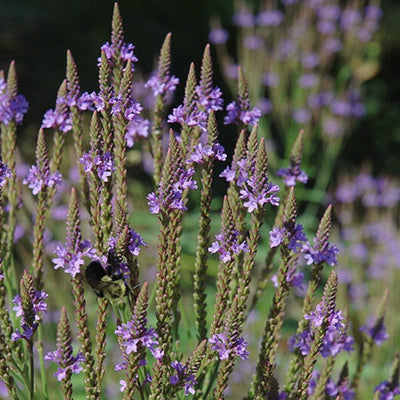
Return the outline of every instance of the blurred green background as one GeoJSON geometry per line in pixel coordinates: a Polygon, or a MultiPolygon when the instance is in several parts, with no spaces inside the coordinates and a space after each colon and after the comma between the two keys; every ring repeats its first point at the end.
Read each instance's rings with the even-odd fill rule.
{"type": "MultiPolygon", "coordinates": [[[[0,4],[0,69],[7,70],[10,61],[15,59],[19,80],[20,92],[26,96],[31,106],[25,120],[21,135],[37,129],[46,110],[53,107],[58,87],[64,77],[66,50],[71,50],[79,70],[82,90],[92,91],[96,88],[97,73],[96,62],[100,46],[109,39],[111,17],[114,0],[81,0],[2,0],[0,4]]],[[[124,22],[126,41],[133,42],[138,59],[137,70],[147,75],[151,71],[165,35],[171,31],[173,35],[172,50],[173,72],[184,83],[190,62],[194,61],[199,67],[203,50],[208,38],[210,16],[217,15],[221,18],[223,26],[233,33],[231,18],[233,11],[233,0],[201,0],[194,2],[182,0],[169,1],[157,0],[140,1],[136,0],[120,0],[119,5],[124,22]]],[[[351,170],[367,161],[373,164],[373,173],[396,175],[400,172],[398,157],[400,149],[400,76],[398,72],[400,65],[400,3],[396,0],[382,0],[384,15],[379,34],[382,41],[381,69],[377,75],[364,86],[364,97],[367,108],[367,115],[358,125],[355,132],[344,148],[340,163],[351,170]]],[[[217,71],[216,83],[224,89],[226,103],[231,98],[217,71]]],[[[177,100],[182,99],[178,91],[177,100]]]]}

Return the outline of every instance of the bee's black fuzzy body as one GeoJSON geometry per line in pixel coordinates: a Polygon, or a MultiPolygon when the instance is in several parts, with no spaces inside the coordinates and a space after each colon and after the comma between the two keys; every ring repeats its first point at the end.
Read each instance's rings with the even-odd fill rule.
{"type": "Polygon", "coordinates": [[[85,270],[85,277],[87,282],[99,297],[114,301],[121,299],[127,295],[128,289],[122,275],[119,271],[119,265],[114,254],[111,250],[108,255],[107,266],[105,269],[100,261],[93,261],[89,263],[85,270]]]}

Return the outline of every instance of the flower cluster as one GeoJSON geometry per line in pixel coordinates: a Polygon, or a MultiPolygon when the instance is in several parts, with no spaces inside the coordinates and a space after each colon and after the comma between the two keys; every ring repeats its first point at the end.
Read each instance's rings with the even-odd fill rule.
{"type": "Polygon", "coordinates": [[[76,374],[80,373],[83,369],[81,362],[85,361],[85,358],[82,353],[78,353],[75,357],[70,356],[68,360],[65,360],[63,356],[64,352],[62,349],[58,348],[58,349],[52,352],[48,352],[44,357],[45,360],[52,361],[56,363],[59,367],[54,374],[58,381],[61,381],[66,378],[68,370],[76,374]]]}
{"type": "Polygon", "coordinates": [[[250,213],[258,209],[262,208],[265,204],[270,203],[275,206],[279,206],[279,197],[275,195],[280,189],[278,185],[276,185],[269,181],[266,171],[258,172],[255,164],[257,160],[249,155],[247,157],[232,163],[232,168],[226,168],[220,175],[220,177],[224,177],[228,182],[234,180],[236,184],[240,189],[240,198],[244,200],[243,205],[250,213]]]}
{"type": "Polygon", "coordinates": [[[34,195],[38,194],[40,192],[46,188],[52,188],[57,184],[61,182],[61,174],[57,171],[50,173],[50,170],[47,168],[41,168],[37,165],[33,165],[30,169],[28,174],[22,182],[29,187],[34,195]]]}
{"type": "Polygon", "coordinates": [[[308,180],[308,176],[304,171],[300,169],[300,165],[299,164],[295,164],[291,162],[289,167],[285,168],[279,169],[276,174],[279,176],[283,177],[285,185],[289,187],[295,186],[296,182],[297,181],[301,182],[305,184],[308,180]]]}
{"type": "Polygon", "coordinates": [[[247,104],[247,106],[239,105],[234,101],[227,105],[226,109],[228,114],[224,117],[224,124],[226,125],[240,122],[244,124],[253,126],[257,124],[261,116],[261,110],[255,107],[252,109],[250,109],[250,103],[247,104]]]}
{"type": "Polygon", "coordinates": [[[149,208],[152,214],[157,214],[161,211],[166,212],[169,210],[185,210],[188,208],[184,205],[183,194],[186,189],[197,189],[197,183],[192,178],[195,172],[193,168],[186,169],[180,166],[175,171],[174,169],[170,182],[165,186],[163,181],[160,182],[157,194],[153,192],[147,196],[149,208]]]}
{"type": "Polygon", "coordinates": [[[209,342],[212,346],[211,347],[212,350],[217,351],[220,360],[225,360],[230,357],[237,356],[244,360],[248,358],[249,353],[247,350],[247,342],[241,337],[234,339],[230,338],[224,333],[217,333],[212,336],[209,340],[209,342]]]}
{"type": "Polygon", "coordinates": [[[80,161],[83,165],[86,173],[92,172],[98,175],[99,179],[104,182],[108,182],[109,179],[115,169],[112,155],[108,152],[104,153],[97,150],[95,157],[90,152],[86,153],[81,157],[80,161]]]}
{"type": "Polygon", "coordinates": [[[170,377],[170,382],[172,385],[181,386],[184,388],[184,392],[185,396],[191,394],[195,394],[195,390],[194,387],[197,383],[193,374],[188,373],[188,367],[183,365],[178,361],[173,361],[170,366],[175,370],[175,374],[170,377]]]}
{"type": "Polygon", "coordinates": [[[39,313],[47,310],[47,305],[44,301],[49,295],[43,291],[37,291],[32,288],[28,288],[29,304],[23,300],[21,295],[16,295],[13,300],[14,305],[13,309],[16,313],[16,316],[21,318],[21,325],[22,333],[17,329],[12,335],[12,340],[15,341],[21,339],[30,340],[38,327],[38,323],[41,318],[39,313]]]}
{"type": "Polygon", "coordinates": [[[70,108],[71,107],[76,105],[76,99],[69,96],[65,97],[61,96],[56,99],[56,108],[48,110],[44,115],[42,123],[41,128],[50,128],[57,129],[65,133],[72,130],[72,116],[70,108]]]}
{"type": "Polygon", "coordinates": [[[210,160],[214,160],[225,161],[227,156],[224,152],[223,146],[217,143],[212,146],[208,145],[204,145],[201,143],[199,143],[193,147],[193,152],[186,161],[189,163],[204,164],[210,160]]]}
{"type": "Polygon", "coordinates": [[[216,240],[208,249],[210,253],[219,253],[219,258],[225,263],[230,262],[233,258],[233,254],[239,254],[242,252],[249,252],[249,248],[246,240],[239,242],[240,238],[240,235],[238,231],[234,231],[228,232],[227,230],[223,230],[215,236],[216,240]]]}
{"type": "Polygon", "coordinates": [[[145,87],[151,89],[155,97],[162,94],[165,95],[169,92],[172,93],[176,90],[176,88],[179,83],[179,79],[174,76],[165,76],[163,79],[159,74],[155,74],[150,77],[148,81],[145,83],[145,87]]]}
{"type": "Polygon", "coordinates": [[[11,93],[6,82],[3,77],[0,77],[0,122],[7,126],[12,120],[19,124],[22,123],[24,115],[27,111],[29,105],[25,97],[21,94],[11,93]]]}
{"type": "Polygon", "coordinates": [[[364,333],[371,338],[376,345],[381,345],[384,341],[388,340],[389,335],[388,334],[386,330],[385,326],[383,322],[383,318],[377,320],[376,321],[374,317],[370,317],[367,323],[367,324],[360,327],[360,331],[364,333]]]}
{"type": "Polygon", "coordinates": [[[330,266],[334,266],[337,265],[337,255],[339,251],[336,245],[327,242],[321,247],[318,240],[316,238],[314,241],[314,246],[311,245],[310,242],[303,244],[301,251],[304,255],[307,265],[316,264],[326,263],[330,266]]]}
{"type": "MultiPolygon", "coordinates": [[[[145,348],[149,349],[153,356],[157,359],[161,359],[164,355],[162,350],[158,347],[157,334],[152,328],[148,329],[145,327],[146,321],[144,322],[134,316],[127,323],[123,323],[116,328],[115,334],[120,337],[124,354],[128,355],[131,353],[138,353],[141,349],[145,348]]],[[[115,369],[120,370],[126,368],[125,364],[117,364],[115,369]]],[[[145,360],[141,360],[143,366],[146,362],[145,360]]]]}
{"type": "MultiPolygon", "coordinates": [[[[110,67],[114,66],[116,64],[120,61],[126,63],[131,60],[131,67],[134,72],[134,65],[138,60],[134,53],[135,46],[131,43],[126,43],[121,41],[115,44],[107,42],[101,46],[101,50],[105,55],[110,67]]],[[[98,67],[101,63],[101,56],[98,59],[98,67]]]]}
{"type": "Polygon", "coordinates": [[[327,308],[324,301],[316,306],[315,311],[305,315],[305,319],[309,321],[309,327],[304,331],[294,336],[290,340],[290,345],[292,349],[298,348],[304,356],[308,354],[310,350],[317,330],[325,323],[327,324],[320,350],[322,357],[326,358],[330,356],[334,357],[342,351],[344,350],[348,352],[353,351],[353,347],[354,339],[346,334],[346,327],[343,321],[344,319],[343,313],[340,310],[334,311],[327,315],[327,308]]]}
{"type": "Polygon", "coordinates": [[[287,247],[295,253],[299,252],[302,247],[302,243],[307,240],[304,231],[303,226],[300,224],[285,223],[282,228],[274,227],[270,232],[270,247],[272,248],[276,247],[280,245],[285,241],[289,242],[288,243],[287,247]]]}
{"type": "Polygon", "coordinates": [[[54,269],[62,268],[64,271],[74,277],[81,271],[81,268],[84,263],[84,257],[94,258],[96,256],[96,252],[91,245],[90,241],[86,240],[82,241],[77,241],[73,245],[69,239],[67,241],[65,248],[62,244],[58,244],[54,252],[58,257],[52,260],[55,264],[54,269]]]}
{"type": "Polygon", "coordinates": [[[12,172],[8,169],[7,165],[4,164],[0,158],[0,189],[2,186],[3,188],[6,183],[7,178],[9,178],[12,176],[12,172]]]}

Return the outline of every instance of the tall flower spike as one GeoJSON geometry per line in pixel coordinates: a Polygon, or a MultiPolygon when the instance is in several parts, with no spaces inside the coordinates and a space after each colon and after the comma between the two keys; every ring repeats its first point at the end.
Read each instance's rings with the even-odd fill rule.
{"type": "MultiPolygon", "coordinates": [[[[312,372],[316,363],[318,354],[322,347],[324,338],[329,327],[334,321],[331,319],[335,312],[335,305],[338,282],[338,280],[336,272],[332,271],[328,279],[328,281],[324,289],[323,302],[325,308],[323,313],[317,317],[318,322],[316,322],[315,336],[310,347],[310,350],[304,360],[304,366],[299,381],[299,385],[296,396],[301,400],[306,400],[308,395],[308,386],[312,376],[312,372]]],[[[295,391],[290,393],[294,395],[295,391]]]]}
{"type": "Polygon", "coordinates": [[[65,306],[61,310],[60,319],[57,328],[57,350],[48,353],[45,357],[45,359],[56,363],[59,367],[54,375],[61,384],[63,395],[64,393],[64,399],[72,399],[72,384],[71,377],[73,373],[77,374],[84,370],[80,364],[84,359],[81,353],[74,357],[73,353],[71,331],[65,306]]]}
{"type": "MultiPolygon", "coordinates": [[[[265,377],[274,376],[275,364],[275,360],[281,335],[281,330],[289,289],[288,273],[291,268],[295,268],[299,254],[296,254],[290,246],[290,240],[286,237],[281,244],[281,259],[278,272],[277,284],[277,288],[274,294],[261,345],[259,360],[257,366],[257,372],[252,384],[252,390],[256,396],[262,396],[267,397],[271,395],[271,380],[265,377]]],[[[291,188],[286,202],[286,206],[284,212],[284,223],[293,230],[296,223],[297,209],[294,188],[291,188]]]]}
{"type": "Polygon", "coordinates": [[[374,399],[385,400],[393,399],[395,395],[400,395],[400,385],[399,381],[400,375],[400,361],[399,352],[396,352],[395,357],[392,364],[389,379],[380,383],[375,389],[375,395],[374,399]]]}
{"type": "Polygon", "coordinates": [[[165,123],[164,118],[166,111],[167,94],[174,91],[179,81],[176,77],[170,75],[171,57],[171,33],[168,33],[164,40],[160,53],[156,75],[150,78],[147,82],[145,86],[151,88],[156,99],[155,104],[152,131],[152,150],[154,162],[154,181],[156,186],[158,185],[161,173],[163,156],[162,145],[162,139],[165,123]]]}
{"type": "Polygon", "coordinates": [[[13,309],[16,313],[16,316],[21,318],[21,332],[17,329],[15,333],[12,336],[12,340],[15,341],[19,339],[23,339],[27,341],[32,341],[32,338],[38,327],[38,324],[41,319],[40,313],[47,310],[47,305],[43,300],[49,296],[43,291],[38,291],[34,289],[32,276],[25,270],[22,278],[20,282],[20,294],[15,296],[13,302],[15,305],[13,309]]]}
{"type": "Polygon", "coordinates": [[[79,208],[76,190],[73,188],[71,192],[71,196],[68,209],[67,224],[67,234],[66,247],[59,245],[56,250],[59,258],[52,260],[57,264],[56,267],[66,265],[65,271],[71,274],[72,291],[74,300],[75,316],[76,323],[78,330],[77,336],[81,346],[81,352],[84,359],[83,363],[85,390],[88,398],[98,398],[99,394],[98,388],[99,380],[96,369],[94,367],[94,360],[92,352],[92,342],[88,326],[88,319],[82,279],[80,269],[83,264],[83,256],[90,255],[95,256],[88,241],[82,241],[80,227],[79,208]]]}
{"type": "Polygon", "coordinates": [[[237,123],[239,127],[239,132],[243,129],[247,130],[249,125],[253,126],[257,124],[261,116],[261,111],[255,107],[251,110],[249,95],[247,84],[243,71],[241,67],[239,67],[238,92],[238,99],[237,103],[234,101],[227,105],[226,109],[228,113],[224,119],[224,124],[228,124],[237,123]]]}
{"type": "Polygon", "coordinates": [[[356,392],[358,387],[361,376],[367,363],[371,356],[372,351],[375,345],[382,343],[381,341],[386,338],[387,340],[387,334],[384,327],[383,322],[387,307],[388,297],[388,290],[385,290],[375,315],[371,322],[373,322],[372,327],[362,327],[360,330],[364,331],[362,346],[358,358],[358,362],[357,366],[352,382],[352,387],[356,392]]]}
{"type": "Polygon", "coordinates": [[[290,158],[290,166],[287,168],[283,168],[277,171],[276,175],[283,177],[286,186],[290,187],[295,185],[297,180],[298,181],[303,183],[307,183],[308,179],[307,175],[304,171],[300,169],[303,151],[304,132],[302,129],[299,133],[291,151],[290,158]]]}

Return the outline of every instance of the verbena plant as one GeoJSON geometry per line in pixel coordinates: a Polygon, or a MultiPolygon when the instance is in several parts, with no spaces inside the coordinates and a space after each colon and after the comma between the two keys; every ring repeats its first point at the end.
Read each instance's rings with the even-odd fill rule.
{"type": "MultiPolygon", "coordinates": [[[[265,140],[258,137],[258,112],[251,108],[245,75],[239,68],[237,101],[229,108],[227,119],[236,124],[237,142],[230,166],[221,173],[229,185],[220,211],[215,212],[212,199],[213,165],[228,158],[218,140],[217,112],[222,110],[222,92],[213,86],[210,48],[205,47],[199,82],[193,64],[190,68],[183,102],[167,117],[167,99],[179,81],[170,73],[170,34],[163,43],[156,73],[146,82],[154,97],[152,119],[144,119],[141,106],[133,96],[136,58],[133,45],[124,41],[121,17],[115,4],[110,42],[102,46],[99,61],[99,91],[81,93],[77,70],[71,54],[67,52],[67,73],[57,95],[56,107],[45,114],[37,140],[35,165],[23,174],[17,162],[16,131],[28,107],[25,97],[18,94],[15,67],[12,62],[6,79],[0,76],[1,119],[0,210],[1,232],[0,261],[0,372],[3,396],[15,399],[42,399],[63,398],[117,398],[112,381],[118,381],[123,399],[223,398],[270,399],[354,399],[362,383],[362,375],[374,348],[387,338],[384,322],[387,292],[374,314],[374,319],[362,327],[355,340],[349,333],[349,318],[335,305],[339,279],[333,268],[337,263],[337,247],[329,242],[331,230],[331,205],[324,212],[314,239],[308,240],[302,226],[297,223],[296,182],[307,179],[300,167],[304,145],[303,131],[296,137],[290,156],[290,166],[282,171],[287,188],[280,190],[269,178],[265,140]],[[149,214],[156,215],[159,226],[155,279],[147,282],[142,253],[147,244],[130,225],[131,192],[132,179],[128,173],[128,148],[134,146],[151,153],[154,188],[147,196],[149,214]],[[53,270],[47,257],[48,227],[60,236],[60,227],[51,220],[49,210],[69,181],[60,173],[66,160],[69,167],[76,160],[78,175],[69,191],[64,240],[54,247],[53,270]],[[185,233],[185,217],[191,204],[190,193],[200,190],[197,243],[193,262],[184,262],[182,243],[185,233]],[[14,250],[19,221],[32,204],[23,185],[29,186],[34,196],[32,254],[29,262],[14,250]],[[246,322],[255,308],[266,323],[257,352],[250,353],[243,333],[246,322]],[[255,362],[251,378],[245,380],[246,392],[241,395],[228,385],[237,360],[250,358],[255,362]],[[287,309],[298,312],[287,352],[285,327],[287,309]],[[288,307],[290,297],[303,286],[304,296],[299,307],[288,307]],[[274,214],[275,221],[268,237],[262,227],[267,214],[274,214]],[[46,134],[53,132],[52,153],[48,155],[46,134]],[[220,224],[217,235],[211,233],[211,222],[217,220],[220,224]],[[255,258],[261,248],[268,248],[266,259],[255,258]],[[351,361],[341,353],[355,350],[357,354],[351,361]],[[218,255],[217,271],[213,274],[215,262],[209,253],[218,255]],[[190,270],[189,283],[181,278],[190,270]],[[52,363],[56,365],[54,374],[48,371],[52,363]],[[45,316],[50,307],[55,317],[45,316]],[[73,142],[74,155],[66,142],[73,142]],[[178,131],[168,131],[168,123],[178,131]],[[98,297],[95,309],[93,291],[98,297]],[[284,359],[287,367],[279,367],[284,359]]],[[[375,397],[382,400],[399,393],[399,358],[396,354],[387,381],[376,382],[375,397]]]]}

